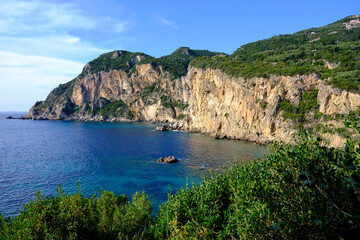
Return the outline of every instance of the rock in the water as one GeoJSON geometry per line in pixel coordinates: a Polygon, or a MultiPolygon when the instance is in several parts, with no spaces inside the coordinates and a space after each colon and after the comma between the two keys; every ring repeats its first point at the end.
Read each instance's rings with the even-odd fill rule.
{"type": "Polygon", "coordinates": [[[171,123],[166,123],[162,125],[155,128],[155,131],[167,131],[180,130],[182,129],[182,125],[178,122],[175,122],[171,123]]]}
{"type": "Polygon", "coordinates": [[[7,116],[6,119],[13,119],[13,117],[11,116],[7,116]]]}
{"type": "Polygon", "coordinates": [[[164,158],[160,158],[156,161],[158,162],[163,163],[174,163],[178,162],[178,158],[177,160],[174,156],[168,156],[164,158]]]}
{"type": "Polygon", "coordinates": [[[155,131],[169,131],[170,129],[168,124],[164,124],[155,128],[155,131]]]}

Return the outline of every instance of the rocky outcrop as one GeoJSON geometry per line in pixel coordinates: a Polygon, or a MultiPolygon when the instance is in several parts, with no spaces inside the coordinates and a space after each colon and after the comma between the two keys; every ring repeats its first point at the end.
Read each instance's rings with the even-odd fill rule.
{"type": "Polygon", "coordinates": [[[338,68],[340,64],[340,62],[337,62],[331,63],[325,60],[324,61],[324,67],[325,67],[331,70],[338,68]]]}
{"type": "MultiPolygon", "coordinates": [[[[298,106],[305,92],[318,89],[317,101],[320,113],[328,115],[337,114],[347,114],[351,111],[356,110],[360,102],[360,95],[335,88],[329,85],[315,74],[296,76],[272,76],[268,78],[255,77],[248,79],[231,77],[218,70],[207,69],[203,70],[190,67],[186,76],[175,79],[160,67],[155,70],[151,64],[137,64],[142,59],[134,57],[128,64],[133,66],[132,72],[117,70],[94,72],[89,71],[89,65],[85,66],[82,74],[71,82],[61,85],[50,93],[46,100],[42,102],[37,102],[23,118],[28,119],[55,119],[89,121],[133,121],[168,122],[156,129],[161,131],[172,130],[182,130],[205,133],[217,138],[238,139],[256,142],[264,144],[270,141],[294,142],[293,136],[298,132],[297,126],[298,122],[292,119],[284,119],[280,106],[281,101],[287,100],[294,106],[298,106]]],[[[313,129],[322,122],[314,118],[314,113],[310,113],[305,116],[308,120],[307,126],[313,129]]],[[[330,141],[329,146],[339,146],[345,141],[339,135],[336,141],[330,141]]],[[[116,58],[120,53],[114,52],[112,57],[116,58]]],[[[342,128],[340,119],[339,124],[338,128],[342,128]]]]}
{"type": "Polygon", "coordinates": [[[299,102],[303,92],[318,88],[321,80],[315,75],[292,77],[279,77],[273,76],[269,79],[261,78],[244,79],[242,78],[232,78],[225,74],[217,70],[202,70],[191,68],[185,80],[190,87],[191,93],[191,97],[189,100],[188,116],[186,120],[185,129],[191,131],[207,133],[217,138],[238,139],[253,141],[263,143],[274,140],[279,140],[290,142],[292,136],[296,131],[293,127],[293,123],[284,121],[279,113],[279,105],[282,100],[288,99],[296,106],[299,102]]]}
{"type": "MultiPolygon", "coordinates": [[[[360,27],[360,18],[356,19],[354,19],[348,22],[345,22],[344,24],[345,28],[349,30],[349,29],[356,28],[360,27]]],[[[355,16],[351,16],[354,17],[358,17],[358,15],[353,15],[355,16]]]]}
{"type": "Polygon", "coordinates": [[[319,86],[318,102],[319,106],[319,111],[325,114],[334,114],[336,113],[341,114],[347,114],[351,111],[355,111],[360,104],[360,95],[337,88],[333,88],[332,86],[322,82],[319,86]]]}
{"type": "Polygon", "coordinates": [[[155,131],[170,131],[183,130],[184,128],[184,122],[182,121],[177,121],[172,123],[168,123],[162,124],[162,125],[155,128],[155,131]]]}
{"type": "Polygon", "coordinates": [[[157,162],[162,163],[166,163],[170,164],[178,162],[179,160],[177,159],[173,156],[168,156],[164,158],[158,158],[157,162]]]}

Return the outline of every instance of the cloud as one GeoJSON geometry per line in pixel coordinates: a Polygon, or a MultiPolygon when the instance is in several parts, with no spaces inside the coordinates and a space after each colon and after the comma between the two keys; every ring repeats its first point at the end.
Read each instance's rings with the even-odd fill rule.
{"type": "Polygon", "coordinates": [[[76,9],[76,6],[72,4],[56,4],[38,0],[34,0],[32,1],[2,1],[0,4],[0,32],[8,34],[23,34],[27,32],[41,32],[47,30],[53,31],[57,29],[80,29],[87,30],[94,29],[97,25],[96,20],[82,16],[80,11],[76,9]]]}
{"type": "Polygon", "coordinates": [[[95,56],[110,50],[106,49],[95,47],[92,43],[82,41],[79,37],[71,35],[64,33],[60,34],[43,36],[19,37],[5,36],[0,36],[0,51],[9,51],[21,54],[44,56],[66,59],[76,59],[79,61],[86,62],[95,56]]]}
{"type": "Polygon", "coordinates": [[[26,1],[28,2],[20,1],[2,1],[4,2],[0,2],[0,12],[2,15],[11,16],[19,16],[24,15],[32,11],[37,7],[38,3],[34,2],[26,1]]]}
{"type": "Polygon", "coordinates": [[[116,23],[114,25],[115,32],[120,33],[124,31],[128,28],[129,23],[125,21],[119,22],[121,21],[116,21],[116,23]]]}
{"type": "Polygon", "coordinates": [[[172,22],[162,17],[159,17],[160,22],[168,26],[169,26],[174,29],[178,29],[177,25],[176,25],[172,22]]]}
{"type": "Polygon", "coordinates": [[[0,0],[0,110],[26,110],[37,100],[44,99],[50,91],[59,84],[67,82],[77,76],[81,71],[85,63],[101,54],[111,50],[100,47],[99,43],[116,38],[118,43],[122,36],[120,34],[129,29],[131,23],[126,19],[92,15],[88,10],[92,8],[50,0],[0,0]]]}
{"type": "Polygon", "coordinates": [[[67,82],[80,73],[84,65],[83,63],[67,60],[47,57],[18,54],[12,52],[0,51],[0,85],[8,88],[12,87],[15,89],[23,88],[27,86],[31,86],[41,88],[46,88],[50,90],[55,86],[61,83],[67,82]]]}
{"type": "Polygon", "coordinates": [[[30,107],[36,100],[45,99],[47,95],[53,88],[74,78],[80,73],[84,65],[83,63],[61,59],[39,56],[27,55],[4,51],[0,51],[0,86],[1,84],[0,92],[1,100],[4,100],[0,105],[0,110],[25,110],[24,105],[28,104],[27,107],[30,107]],[[18,109],[10,108],[6,109],[6,107],[12,106],[11,104],[15,103],[19,104],[22,100],[22,108],[18,109]],[[1,106],[8,101],[7,106],[1,106]]]}

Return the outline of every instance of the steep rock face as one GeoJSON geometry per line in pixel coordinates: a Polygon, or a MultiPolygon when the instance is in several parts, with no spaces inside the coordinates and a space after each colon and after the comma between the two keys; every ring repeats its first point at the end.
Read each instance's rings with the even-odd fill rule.
{"type": "MultiPolygon", "coordinates": [[[[168,72],[164,72],[161,68],[155,71],[150,64],[136,65],[133,73],[129,74],[121,70],[112,70],[108,72],[88,73],[81,76],[59,89],[52,91],[44,102],[37,102],[24,118],[39,119],[58,119],[104,121],[127,121],[131,120],[163,122],[177,122],[176,126],[180,130],[207,133],[217,138],[240,139],[263,143],[274,140],[288,142],[293,142],[293,136],[298,132],[295,121],[291,119],[284,120],[279,104],[286,99],[294,106],[298,106],[305,92],[319,89],[317,97],[318,109],[320,113],[329,115],[337,113],[346,114],[356,109],[360,102],[360,95],[337,89],[328,85],[315,74],[291,77],[287,76],[272,76],[268,78],[255,78],[248,79],[231,77],[218,70],[209,69],[205,70],[189,67],[187,76],[173,80],[168,72]],[[102,111],[114,103],[119,103],[126,115],[121,115],[102,111]]],[[[329,146],[340,146],[345,140],[339,136],[326,134],[321,135],[330,139],[329,146]]],[[[313,113],[306,116],[309,120],[308,126],[314,128],[319,121],[314,120],[313,113]]],[[[333,121],[332,126],[342,127],[341,121],[333,121]]]]}
{"type": "Polygon", "coordinates": [[[355,111],[360,104],[360,95],[336,88],[333,88],[332,86],[321,83],[319,87],[319,94],[318,99],[319,107],[319,111],[325,114],[332,114],[336,113],[343,114],[347,114],[351,111],[355,111]]]}
{"type": "Polygon", "coordinates": [[[292,135],[296,132],[291,121],[284,121],[279,113],[279,105],[282,100],[286,98],[296,105],[298,104],[303,92],[315,89],[319,86],[320,81],[316,75],[312,75],[296,77],[271,77],[270,79],[258,78],[247,79],[239,78],[232,78],[217,70],[202,70],[191,68],[187,76],[186,80],[190,87],[191,97],[189,101],[188,116],[186,128],[191,131],[197,131],[211,134],[218,138],[240,139],[253,141],[263,143],[273,140],[279,140],[291,142],[292,135]]]}
{"type": "MultiPolygon", "coordinates": [[[[285,120],[279,108],[282,101],[287,100],[294,106],[298,106],[305,92],[318,89],[317,101],[319,113],[325,114],[329,116],[337,114],[347,114],[351,111],[355,111],[360,103],[360,95],[335,88],[327,84],[315,74],[291,77],[287,76],[272,76],[268,78],[253,78],[249,79],[239,78],[232,78],[218,70],[189,68],[188,74],[184,81],[190,86],[190,93],[188,115],[183,128],[190,131],[206,133],[218,138],[239,139],[263,143],[274,141],[294,142],[293,136],[299,131],[296,127],[297,121],[290,119],[285,120]]],[[[315,119],[313,111],[305,115],[307,121],[306,126],[313,130],[322,125],[330,126],[332,134],[318,132],[324,139],[330,147],[342,147],[346,139],[333,131],[344,127],[341,119],[333,120],[315,119]]]]}
{"type": "Polygon", "coordinates": [[[94,73],[88,72],[88,64],[84,68],[83,73],[69,84],[65,86],[61,85],[50,93],[46,100],[42,102],[37,102],[23,118],[30,119],[54,119],[77,120],[104,121],[104,120],[121,121],[127,121],[132,120],[164,122],[165,121],[174,121],[177,116],[184,114],[184,103],[190,96],[189,90],[182,79],[172,79],[170,74],[162,71],[161,66],[158,70],[154,70],[150,63],[149,64],[136,65],[132,74],[126,72],[121,70],[111,70],[108,72],[103,71],[94,73]],[[116,108],[121,108],[124,113],[115,112],[116,108]],[[108,106],[111,110],[101,111],[108,106]]]}

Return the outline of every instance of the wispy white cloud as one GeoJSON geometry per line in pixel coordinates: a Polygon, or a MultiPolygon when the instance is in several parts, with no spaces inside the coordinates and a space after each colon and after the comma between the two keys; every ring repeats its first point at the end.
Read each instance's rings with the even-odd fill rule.
{"type": "Polygon", "coordinates": [[[162,17],[160,17],[158,18],[160,22],[168,26],[169,26],[174,29],[178,29],[178,26],[172,22],[162,17]]]}
{"type": "Polygon", "coordinates": [[[94,29],[98,23],[93,19],[83,16],[79,10],[77,10],[73,4],[55,4],[39,0],[21,1],[13,0],[15,1],[4,1],[0,2],[0,32],[8,34],[14,34],[19,33],[23,34],[30,31],[33,32],[39,32],[47,30],[51,30],[52,31],[60,29],[82,29],[87,30],[94,29]]]}
{"type": "Polygon", "coordinates": [[[58,58],[69,59],[77,59],[81,60],[85,62],[89,60],[89,57],[103,53],[110,50],[96,47],[91,43],[86,42],[82,41],[79,37],[70,35],[65,33],[61,33],[54,35],[38,36],[24,37],[0,36],[0,50],[4,51],[8,51],[25,54],[43,56],[49,56],[58,58]]]}
{"type": "MultiPolygon", "coordinates": [[[[85,63],[102,53],[110,50],[98,46],[98,36],[105,32],[110,33],[104,30],[104,26],[112,30],[111,35],[120,34],[130,28],[129,21],[121,18],[97,17],[83,11],[78,5],[63,3],[47,0],[0,0],[0,86],[0,111],[4,109],[2,99],[10,110],[12,103],[23,101],[23,111],[37,100],[44,99],[49,92],[59,84],[69,81],[80,73],[85,63]]],[[[122,36],[117,35],[117,40],[122,36]]]]}
{"type": "Polygon", "coordinates": [[[61,59],[39,56],[20,54],[4,51],[0,51],[0,85],[2,86],[0,89],[0,110],[25,110],[23,106],[29,107],[37,100],[45,99],[48,93],[55,87],[61,83],[67,82],[77,76],[81,71],[83,67],[83,63],[61,59]],[[22,108],[14,109],[11,104],[19,104],[22,103],[22,108]],[[12,102],[9,104],[9,99],[12,102]]]}
{"type": "Polygon", "coordinates": [[[2,68],[13,67],[30,68],[34,67],[44,72],[55,72],[63,74],[70,74],[79,73],[84,65],[83,63],[67,60],[40,56],[20,54],[4,51],[0,51],[0,67],[2,68]]]}
{"type": "Polygon", "coordinates": [[[128,28],[129,24],[127,21],[116,21],[114,25],[115,32],[120,33],[124,31],[128,28]]]}
{"type": "Polygon", "coordinates": [[[4,51],[0,51],[0,85],[4,86],[8,89],[18,90],[30,86],[37,88],[50,90],[55,86],[61,83],[67,82],[80,73],[84,65],[83,63],[61,59],[38,56],[20,54],[4,51]]]}
{"type": "Polygon", "coordinates": [[[19,16],[27,14],[32,11],[37,7],[39,3],[38,2],[24,1],[13,1],[9,0],[11,1],[4,1],[0,2],[0,12],[2,15],[11,16],[19,16]]]}

